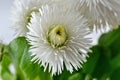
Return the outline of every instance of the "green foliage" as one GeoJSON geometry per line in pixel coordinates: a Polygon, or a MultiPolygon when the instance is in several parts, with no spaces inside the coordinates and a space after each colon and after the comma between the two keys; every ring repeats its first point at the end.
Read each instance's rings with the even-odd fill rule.
{"type": "Polygon", "coordinates": [[[0,65],[2,65],[2,66],[0,66],[1,67],[1,74],[0,75],[2,76],[3,80],[15,80],[15,77],[14,74],[11,73],[11,71],[10,71],[11,60],[10,57],[7,54],[4,54],[2,62],[0,63],[0,65]],[[3,66],[3,67],[2,67],[3,66]]]}
{"type": "Polygon", "coordinates": [[[0,79],[2,76],[3,80],[95,80],[93,79],[100,80],[120,80],[120,27],[117,29],[104,34],[100,37],[98,45],[94,46],[91,48],[92,52],[88,52],[89,56],[87,59],[87,62],[83,64],[83,67],[77,71],[74,70],[73,74],[69,73],[65,68],[62,74],[58,75],[56,75],[52,77],[50,73],[46,72],[44,72],[42,67],[40,67],[40,64],[35,63],[31,62],[31,54],[32,53],[28,52],[29,47],[28,43],[24,37],[20,37],[16,39],[13,40],[9,45],[5,46],[4,45],[2,60],[0,63],[0,79]],[[10,69],[10,65],[14,65],[15,69],[15,70],[14,74],[10,69]]]}
{"type": "MultiPolygon", "coordinates": [[[[42,66],[41,68],[39,64],[31,62],[31,57],[29,52],[28,51],[29,47],[28,43],[24,37],[20,37],[14,40],[9,44],[9,49],[8,47],[9,51],[9,54],[6,55],[9,56],[9,60],[7,62],[6,59],[8,58],[4,57],[3,57],[4,59],[3,58],[2,63],[5,63],[1,65],[5,67],[9,67],[8,66],[9,61],[11,61],[13,65],[14,64],[16,72],[16,79],[11,79],[7,78],[10,80],[52,80],[52,78],[49,73],[43,71],[43,70],[42,66]],[[3,60],[5,59],[5,61],[3,60]],[[5,64],[6,62],[6,66],[5,64]]],[[[3,72],[7,72],[9,71],[5,71],[3,72]]],[[[6,80],[8,79],[3,79],[6,80]]]]}

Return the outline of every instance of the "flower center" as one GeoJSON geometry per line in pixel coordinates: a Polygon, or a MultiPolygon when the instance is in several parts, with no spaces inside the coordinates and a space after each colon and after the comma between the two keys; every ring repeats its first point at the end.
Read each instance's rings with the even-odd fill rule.
{"type": "Polygon", "coordinates": [[[48,31],[48,36],[47,37],[48,41],[53,48],[61,47],[64,46],[67,40],[68,35],[67,34],[65,28],[61,25],[57,25],[57,26],[53,28],[48,31]]]}

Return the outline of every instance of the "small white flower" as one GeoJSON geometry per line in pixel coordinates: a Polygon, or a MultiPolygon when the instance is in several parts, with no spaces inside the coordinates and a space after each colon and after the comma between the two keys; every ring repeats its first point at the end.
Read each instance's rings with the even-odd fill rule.
{"type": "Polygon", "coordinates": [[[32,17],[31,23],[28,28],[29,30],[28,34],[27,35],[28,41],[30,42],[31,48],[30,46],[30,51],[34,56],[35,57],[31,60],[37,62],[43,66],[45,71],[48,67],[49,72],[52,72],[52,75],[55,75],[56,73],[60,74],[64,68],[64,63],[66,68],[66,69],[72,73],[74,67],[77,71],[82,65],[81,65],[85,60],[86,62],[86,57],[89,55],[86,53],[87,51],[88,53],[91,42],[90,37],[89,39],[88,35],[90,32],[88,28],[87,21],[85,18],[78,13],[73,12],[69,10],[68,11],[64,11],[63,9],[55,7],[50,7],[46,5],[47,6],[43,6],[42,9],[38,10],[41,12],[38,14],[32,14],[33,19],[32,17]]]}
{"type": "Polygon", "coordinates": [[[24,36],[27,34],[25,33],[29,31],[28,30],[27,26],[29,22],[30,24],[31,16],[32,12],[38,12],[42,5],[49,4],[50,2],[50,0],[15,0],[14,2],[14,6],[12,8],[12,14],[11,18],[12,24],[12,28],[16,30],[14,31],[17,33],[14,33],[18,36],[24,36]]]}
{"type": "Polygon", "coordinates": [[[112,28],[116,28],[120,23],[120,8],[119,10],[120,6],[120,1],[118,0],[78,0],[79,2],[76,1],[78,5],[77,6],[80,12],[84,15],[85,15],[88,20],[90,25],[92,25],[89,27],[93,29],[94,26],[97,30],[100,29],[106,29],[106,25],[108,25],[112,28]]]}

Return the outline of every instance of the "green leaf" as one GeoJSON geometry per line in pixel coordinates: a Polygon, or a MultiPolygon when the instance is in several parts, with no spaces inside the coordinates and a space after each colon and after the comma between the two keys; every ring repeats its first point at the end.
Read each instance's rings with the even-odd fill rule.
{"type": "Polygon", "coordinates": [[[1,70],[0,68],[0,74],[3,80],[16,80],[15,75],[11,72],[10,68],[10,64],[11,66],[12,64],[10,57],[8,56],[9,55],[4,53],[2,61],[0,62],[0,66],[1,70]]]}
{"type": "Polygon", "coordinates": [[[42,67],[36,63],[31,62],[31,57],[32,59],[31,55],[28,50],[29,50],[29,46],[27,41],[24,37],[20,37],[12,41],[9,45],[10,49],[10,53],[12,60],[15,65],[17,72],[17,76],[19,80],[52,80],[52,78],[50,74],[46,72],[44,72],[42,67]]]}
{"type": "MultiPolygon", "coordinates": [[[[87,61],[84,65],[83,63],[83,68],[82,69],[83,73],[88,74],[92,77],[95,78],[100,79],[98,80],[103,80],[107,78],[110,74],[111,72],[111,67],[110,63],[109,59],[110,61],[109,56],[110,54],[109,49],[106,48],[98,45],[99,46],[95,46],[91,48],[92,52],[93,53],[88,53],[90,54],[88,59],[87,60],[87,61]]],[[[88,78],[87,80],[89,80],[88,78]]]]}
{"type": "Polygon", "coordinates": [[[111,75],[111,78],[109,79],[114,80],[120,80],[120,68],[116,69],[111,75]]]}
{"type": "Polygon", "coordinates": [[[109,32],[102,35],[99,40],[99,44],[97,46],[93,46],[92,49],[91,47],[92,53],[87,53],[89,54],[89,58],[88,58],[86,63],[84,64],[83,65],[82,71],[87,74],[87,73],[91,75],[94,78],[96,78],[100,80],[105,80],[110,77],[110,76],[114,71],[115,70],[120,67],[120,46],[119,48],[120,44],[120,26],[119,28],[109,32]]]}
{"type": "Polygon", "coordinates": [[[92,74],[96,65],[99,58],[100,54],[98,46],[95,46],[91,48],[92,52],[93,53],[88,53],[89,55],[88,59],[87,57],[87,62],[83,64],[82,70],[83,72],[88,74],[92,74]]]}
{"type": "Polygon", "coordinates": [[[119,25],[118,29],[115,29],[113,30],[108,33],[103,34],[100,38],[99,41],[99,45],[105,46],[105,47],[109,48],[112,54],[111,53],[111,58],[114,58],[120,51],[120,46],[119,48],[120,44],[120,27],[119,25]]]}
{"type": "Polygon", "coordinates": [[[83,79],[83,75],[79,73],[76,73],[74,74],[67,79],[69,80],[82,80],[83,79]]]}
{"type": "Polygon", "coordinates": [[[108,52],[105,48],[101,47],[99,47],[100,56],[94,69],[94,73],[93,71],[92,77],[96,78],[100,80],[104,80],[108,77],[109,77],[110,74],[112,69],[110,64],[110,60],[108,55],[106,54],[109,54],[109,50],[108,52]]]}
{"type": "Polygon", "coordinates": [[[114,57],[111,61],[111,65],[113,69],[115,69],[120,68],[120,51],[119,54],[114,57]]]}

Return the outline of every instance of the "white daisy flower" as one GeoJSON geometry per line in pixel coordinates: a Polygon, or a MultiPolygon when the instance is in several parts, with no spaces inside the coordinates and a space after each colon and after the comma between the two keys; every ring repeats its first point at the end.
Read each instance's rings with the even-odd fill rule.
{"type": "Polygon", "coordinates": [[[42,9],[38,10],[41,12],[38,14],[32,14],[31,24],[29,26],[29,31],[27,35],[28,41],[30,42],[31,48],[30,46],[30,51],[34,57],[32,60],[33,61],[37,62],[43,66],[45,71],[46,71],[47,68],[50,71],[48,72],[52,72],[52,75],[58,74],[62,73],[63,68],[64,70],[64,64],[66,68],[66,69],[72,73],[74,67],[77,71],[81,66],[81,65],[85,60],[86,62],[86,57],[88,56],[87,52],[89,51],[90,43],[91,43],[91,39],[87,36],[90,32],[88,28],[87,21],[85,18],[78,13],[73,12],[69,10],[70,11],[64,11],[63,9],[55,7],[50,7],[46,5],[47,6],[42,7],[42,9]]]}
{"type": "Polygon", "coordinates": [[[106,29],[106,26],[109,25],[111,29],[112,28],[116,28],[120,23],[120,8],[119,10],[120,6],[120,1],[118,0],[78,0],[79,2],[76,1],[78,5],[77,6],[79,10],[81,13],[81,14],[85,15],[88,20],[90,25],[92,25],[89,27],[93,29],[94,26],[97,30],[100,29],[106,29]]]}
{"type": "Polygon", "coordinates": [[[16,30],[14,31],[17,33],[14,33],[18,36],[25,36],[27,31],[28,31],[28,28],[25,26],[29,25],[27,24],[30,23],[31,18],[31,14],[32,12],[36,12],[36,14],[39,10],[39,7],[40,9],[42,5],[49,4],[50,2],[50,0],[15,0],[14,2],[14,6],[12,8],[12,17],[11,15],[12,20],[11,18],[12,24],[12,28],[16,30]]]}

